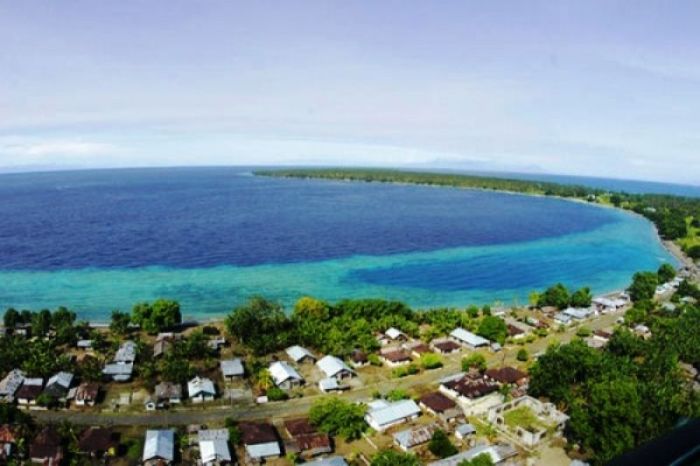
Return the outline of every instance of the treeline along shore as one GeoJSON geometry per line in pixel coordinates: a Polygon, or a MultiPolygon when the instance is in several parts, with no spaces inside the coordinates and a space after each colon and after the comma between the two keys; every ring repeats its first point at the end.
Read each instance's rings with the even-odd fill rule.
{"type": "Polygon", "coordinates": [[[580,200],[598,204],[612,206],[635,212],[649,219],[655,225],[663,239],[676,242],[687,255],[694,259],[700,259],[700,198],[696,198],[661,194],[635,194],[623,192],[617,192],[578,185],[462,174],[451,174],[380,169],[330,168],[304,169],[290,169],[256,170],[255,175],[291,178],[307,178],[350,181],[397,183],[477,189],[557,197],[580,200]]]}

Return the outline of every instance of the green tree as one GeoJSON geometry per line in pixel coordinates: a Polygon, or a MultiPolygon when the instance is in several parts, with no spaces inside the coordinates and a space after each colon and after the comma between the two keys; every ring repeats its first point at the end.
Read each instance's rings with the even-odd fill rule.
{"type": "Polygon", "coordinates": [[[194,370],[186,357],[181,357],[173,353],[167,353],[160,363],[160,372],[164,380],[182,384],[186,383],[194,374],[194,370]]]}
{"type": "Polygon", "coordinates": [[[540,307],[545,306],[553,306],[562,309],[567,307],[570,302],[570,295],[568,289],[562,283],[558,283],[544,291],[539,297],[538,304],[540,307]]]}
{"type": "Polygon", "coordinates": [[[390,391],[386,394],[386,399],[390,401],[398,401],[408,399],[408,394],[405,390],[398,388],[397,388],[390,391]]]}
{"type": "Polygon", "coordinates": [[[628,289],[630,297],[633,301],[639,301],[650,300],[654,297],[656,289],[658,285],[658,277],[656,273],[652,272],[638,272],[634,274],[632,283],[628,289]]]}
{"type": "Polygon", "coordinates": [[[426,353],[421,356],[420,360],[420,364],[424,369],[429,370],[435,369],[439,368],[443,366],[442,358],[438,354],[430,353],[426,353]]]}
{"type": "Polygon", "coordinates": [[[659,283],[666,283],[671,281],[675,278],[676,274],[676,270],[672,265],[668,263],[663,263],[659,268],[657,272],[658,280],[659,283]]]}
{"type": "Polygon", "coordinates": [[[516,359],[519,361],[524,362],[528,360],[529,359],[529,355],[528,351],[524,348],[521,348],[517,353],[516,359]]]}
{"type": "Polygon", "coordinates": [[[440,458],[445,458],[454,455],[458,452],[457,448],[453,445],[444,431],[437,429],[428,444],[428,450],[436,456],[440,458]]]}
{"type": "Polygon", "coordinates": [[[483,453],[476,456],[470,460],[465,460],[459,463],[457,466],[494,466],[494,463],[490,455],[486,453],[483,453]]]}
{"type": "Polygon", "coordinates": [[[51,327],[52,316],[49,310],[45,309],[33,314],[31,322],[32,328],[32,335],[41,337],[45,336],[49,331],[51,327]]]}
{"type": "Polygon", "coordinates": [[[269,301],[261,297],[253,297],[247,303],[236,308],[226,317],[225,324],[228,332],[240,342],[252,349],[255,354],[260,355],[268,354],[285,347],[288,343],[290,323],[279,304],[269,301]]]}
{"type": "Polygon", "coordinates": [[[366,409],[363,405],[353,404],[336,397],[321,398],[313,404],[309,412],[309,421],[321,431],[333,435],[338,435],[347,440],[353,440],[359,438],[366,429],[367,425],[364,419],[366,409]]]}
{"type": "Polygon", "coordinates": [[[393,450],[382,450],[373,457],[371,462],[371,466],[420,466],[420,462],[413,454],[397,452],[393,450]]]}
{"type": "Polygon", "coordinates": [[[473,353],[466,357],[461,359],[461,365],[462,371],[468,371],[473,368],[483,372],[487,367],[485,358],[482,354],[478,353],[473,353]]]}
{"type": "Polygon", "coordinates": [[[159,299],[151,303],[138,303],[132,308],[131,321],[140,326],[144,330],[152,334],[171,328],[181,323],[181,317],[180,306],[177,301],[163,299],[159,299]]]}
{"type": "Polygon", "coordinates": [[[585,287],[578,290],[572,294],[570,302],[570,306],[581,308],[586,308],[590,306],[592,302],[593,297],[590,288],[585,287]]]}
{"type": "Polygon", "coordinates": [[[115,310],[111,312],[110,331],[115,334],[122,336],[127,334],[129,325],[131,321],[131,317],[128,313],[119,311],[120,310],[115,310]]]}
{"type": "Polygon", "coordinates": [[[501,318],[489,315],[482,318],[476,333],[481,336],[489,340],[503,344],[505,341],[507,334],[507,327],[505,323],[501,318]]]}
{"type": "Polygon", "coordinates": [[[20,313],[16,309],[12,308],[8,308],[5,312],[3,318],[4,327],[9,330],[10,329],[14,329],[20,321],[20,313]]]}

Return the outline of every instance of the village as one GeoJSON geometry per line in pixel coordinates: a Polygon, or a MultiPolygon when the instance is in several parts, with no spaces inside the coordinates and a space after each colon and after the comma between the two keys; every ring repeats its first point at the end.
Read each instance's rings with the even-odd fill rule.
{"type": "MultiPolygon", "coordinates": [[[[581,339],[590,348],[603,349],[617,327],[626,327],[641,339],[650,337],[649,327],[624,318],[632,303],[625,292],[593,298],[587,308],[543,306],[489,309],[488,318],[501,320],[507,335],[498,343],[460,326],[429,340],[419,336],[432,334],[425,323],[416,337],[395,326],[374,334],[378,349],[372,353],[356,349],[343,358],[296,344],[262,358],[253,357],[226,333],[223,324],[189,325],[154,334],[136,330],[107,358],[98,357],[94,339],[79,339],[65,353],[73,361],[93,358],[103,362],[96,380],[83,380],[76,374],[62,370],[47,378],[35,377],[16,368],[3,375],[0,385],[0,400],[30,414],[40,424],[22,459],[35,463],[59,465],[68,453],[60,423],[74,423],[75,440],[69,447],[86,464],[198,464],[202,465],[247,464],[339,466],[380,464],[372,460],[383,454],[409,454],[422,464],[437,466],[467,465],[476,458],[498,465],[551,464],[574,464],[566,452],[565,426],[570,417],[551,402],[528,395],[530,367],[550,345],[581,339]],[[204,336],[209,357],[203,368],[184,383],[168,380],[146,380],[138,367],[167,356],[181,342],[195,334],[204,336]],[[359,422],[363,424],[350,434],[341,432],[338,424],[359,422]],[[352,417],[333,420],[331,410],[341,417],[352,411],[352,417]]],[[[0,459],[19,459],[19,429],[11,424],[0,425],[0,459]]],[[[666,310],[677,306],[668,300],[689,273],[683,269],[677,277],[656,287],[655,294],[666,310]]],[[[32,338],[31,324],[2,329],[4,338],[32,338]]],[[[94,332],[109,334],[107,326],[95,326],[94,332]]],[[[683,297],[681,304],[693,302],[692,297],[683,297]]]]}

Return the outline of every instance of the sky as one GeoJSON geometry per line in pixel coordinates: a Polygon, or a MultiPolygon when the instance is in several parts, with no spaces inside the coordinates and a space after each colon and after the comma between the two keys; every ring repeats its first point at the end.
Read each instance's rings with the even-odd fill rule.
{"type": "Polygon", "coordinates": [[[224,165],[358,165],[554,173],[700,184],[700,1],[440,1],[237,1],[123,0],[113,2],[0,0],[0,170],[19,170],[140,166],[224,165]]]}

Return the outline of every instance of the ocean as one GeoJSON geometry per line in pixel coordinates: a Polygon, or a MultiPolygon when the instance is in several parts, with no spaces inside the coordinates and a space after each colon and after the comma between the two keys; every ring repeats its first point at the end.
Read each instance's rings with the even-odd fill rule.
{"type": "Polygon", "coordinates": [[[77,311],[82,319],[106,320],[113,309],[129,310],[134,303],[161,297],[179,300],[186,316],[199,319],[218,317],[255,294],[266,296],[288,306],[301,296],[310,295],[333,301],[345,298],[378,297],[403,300],[416,307],[463,306],[473,303],[526,303],[528,293],[560,281],[572,287],[590,286],[598,293],[624,288],[634,271],[657,268],[663,261],[674,261],[660,243],[648,220],[616,210],[564,200],[449,188],[254,177],[249,168],[206,168],[128,169],[16,174],[0,175],[0,308],[41,309],[64,305],[77,311]]]}

